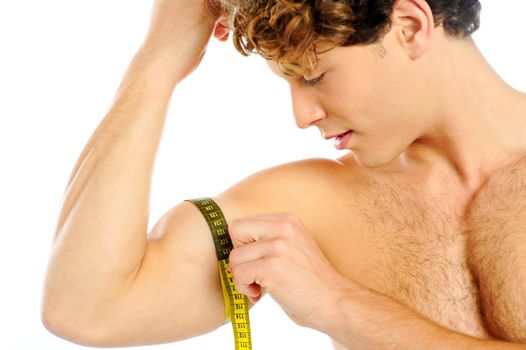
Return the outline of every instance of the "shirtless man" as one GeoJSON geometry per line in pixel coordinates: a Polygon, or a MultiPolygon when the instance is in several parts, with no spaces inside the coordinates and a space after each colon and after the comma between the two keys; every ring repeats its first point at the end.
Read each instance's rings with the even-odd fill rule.
{"type": "MultiPolygon", "coordinates": [[[[526,349],[526,338],[526,95],[511,88],[491,69],[469,36],[479,23],[457,25],[478,12],[478,1],[397,0],[383,9],[391,24],[377,40],[364,45],[341,45],[319,55],[317,65],[309,72],[308,60],[267,59],[271,69],[289,82],[295,117],[299,128],[317,127],[326,139],[353,129],[337,146],[351,151],[339,159],[306,159],[264,170],[241,181],[214,198],[225,213],[234,243],[230,264],[237,288],[255,303],[266,292],[299,324],[329,334],[336,349],[526,349]],[[297,78],[303,69],[309,75],[297,78]]],[[[225,20],[207,6],[204,0],[155,0],[149,32],[126,73],[109,112],[92,135],[73,170],[58,223],[44,289],[42,319],[48,330],[61,337],[90,346],[123,346],[171,342],[212,331],[222,325],[225,313],[211,236],[204,218],[194,205],[185,201],[169,210],[147,234],[149,193],[152,169],[173,88],[199,65],[211,34],[225,41],[225,20]]],[[[345,31],[353,14],[343,1],[267,1],[282,21],[303,18],[295,26],[314,21],[314,26],[342,23],[336,28],[327,28],[325,34],[339,36],[335,29],[345,31]]],[[[299,48],[309,40],[309,32],[292,33],[289,41],[299,48]]],[[[380,9],[372,7],[364,18],[382,22],[380,9]]],[[[248,7],[245,18],[253,21],[248,7]]],[[[265,28],[265,22],[252,28],[265,28]]]]}

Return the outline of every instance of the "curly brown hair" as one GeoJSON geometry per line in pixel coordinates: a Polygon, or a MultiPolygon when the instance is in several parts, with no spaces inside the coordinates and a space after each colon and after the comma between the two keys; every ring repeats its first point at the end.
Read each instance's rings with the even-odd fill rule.
{"type": "MultiPolygon", "coordinates": [[[[228,16],[228,20],[236,49],[245,56],[256,53],[269,60],[276,62],[281,72],[288,77],[297,77],[311,74],[315,69],[319,54],[339,46],[376,43],[390,29],[391,23],[390,17],[394,0],[219,0],[223,10],[228,16]]],[[[461,38],[469,36],[479,28],[479,22],[481,6],[479,0],[426,0],[432,10],[436,27],[442,25],[448,35],[461,38]]]]}

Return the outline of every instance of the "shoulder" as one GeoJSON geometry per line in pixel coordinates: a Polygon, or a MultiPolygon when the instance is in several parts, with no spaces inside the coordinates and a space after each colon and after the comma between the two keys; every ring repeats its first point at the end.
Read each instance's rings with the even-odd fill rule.
{"type": "Polygon", "coordinates": [[[348,187],[352,180],[354,171],[352,165],[338,160],[323,158],[309,158],[279,165],[259,171],[247,177],[224,191],[214,198],[223,210],[227,221],[242,217],[273,213],[288,213],[296,216],[301,219],[307,228],[314,230],[314,219],[325,215],[328,206],[335,201],[344,189],[348,187]]]}
{"type": "MultiPolygon", "coordinates": [[[[348,165],[336,160],[324,158],[310,158],[282,164],[259,171],[247,177],[219,194],[216,198],[225,200],[228,198],[241,200],[245,204],[252,203],[249,210],[263,212],[285,210],[288,203],[301,199],[304,203],[315,199],[311,196],[328,195],[340,183],[346,182],[352,171],[348,165]]],[[[247,212],[248,209],[237,208],[246,215],[252,215],[256,214],[247,212]]]]}

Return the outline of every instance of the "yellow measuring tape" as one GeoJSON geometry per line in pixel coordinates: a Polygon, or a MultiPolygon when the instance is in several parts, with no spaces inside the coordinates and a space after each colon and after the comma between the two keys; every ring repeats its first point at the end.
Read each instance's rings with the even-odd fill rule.
{"type": "Polygon", "coordinates": [[[235,350],[252,350],[249,316],[249,310],[247,297],[236,290],[233,279],[233,275],[227,270],[229,255],[233,247],[225,217],[217,204],[210,198],[196,198],[198,199],[185,200],[195,204],[204,216],[211,230],[215,247],[219,270],[226,312],[225,323],[230,319],[234,334],[235,350]]]}

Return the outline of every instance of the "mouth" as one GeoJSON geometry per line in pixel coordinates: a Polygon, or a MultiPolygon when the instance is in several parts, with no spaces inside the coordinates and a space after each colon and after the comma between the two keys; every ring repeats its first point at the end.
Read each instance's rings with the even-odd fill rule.
{"type": "Polygon", "coordinates": [[[336,137],[334,141],[334,147],[338,150],[342,150],[349,146],[349,143],[352,137],[353,131],[351,130],[347,132],[336,137]]]}
{"type": "Polygon", "coordinates": [[[346,132],[337,136],[336,139],[336,141],[339,141],[348,134],[353,132],[354,131],[350,130],[346,132]]]}
{"type": "Polygon", "coordinates": [[[344,132],[344,133],[331,136],[326,136],[325,139],[328,140],[335,138],[338,140],[339,140],[349,133],[353,132],[353,130],[348,130],[350,131],[344,132]]]}

